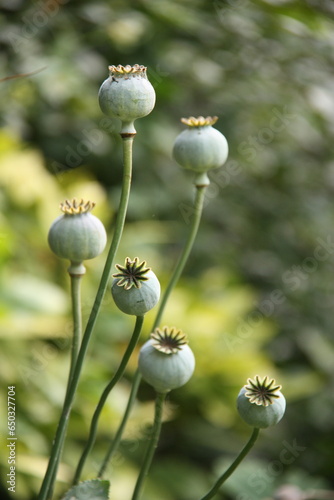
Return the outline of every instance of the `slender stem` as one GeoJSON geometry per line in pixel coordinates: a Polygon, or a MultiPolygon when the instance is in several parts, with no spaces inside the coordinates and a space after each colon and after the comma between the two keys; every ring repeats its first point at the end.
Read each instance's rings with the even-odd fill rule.
{"type": "Polygon", "coordinates": [[[259,434],[260,428],[254,428],[251,436],[249,440],[237,457],[228,469],[223,473],[210,490],[206,495],[201,498],[201,500],[208,500],[214,497],[223,483],[225,482],[238,466],[249,452],[254,445],[256,441],[259,434]]]}
{"type": "Polygon", "coordinates": [[[69,376],[68,381],[68,386],[69,388],[72,379],[75,366],[81,342],[82,332],[82,326],[81,303],[81,280],[83,275],[76,275],[70,274],[71,286],[72,315],[73,319],[73,333],[71,349],[71,359],[69,376]]]}
{"type": "Polygon", "coordinates": [[[124,373],[126,366],[133,351],[137,344],[140,334],[144,319],[144,316],[137,316],[134,330],[130,341],[124,354],[120,364],[112,379],[107,385],[104,390],[96,407],[91,423],[89,436],[82,454],[77,467],[73,481],[73,485],[79,481],[86,459],[94,444],[96,439],[98,421],[108,396],[115,385],[120,379],[124,373]]]}
{"type": "Polygon", "coordinates": [[[194,244],[198,230],[203,209],[203,205],[206,188],[208,186],[196,186],[196,195],[194,203],[194,210],[192,222],[189,234],[185,245],[174,270],[160,303],[159,307],[152,330],[153,331],[159,324],[168,300],[172,291],[179,279],[181,275],[189,256],[194,244]]]}
{"type": "Polygon", "coordinates": [[[135,377],[133,382],[131,391],[128,403],[121,423],[113,439],[106,455],[103,461],[97,476],[98,479],[102,478],[103,475],[110,460],[114,453],[117,449],[121,440],[124,430],[126,424],[134,402],[137,394],[138,388],[142,377],[135,377]]]}
{"type": "MultiPolygon", "coordinates": [[[[179,278],[183,270],[195,241],[199,226],[203,209],[203,206],[206,186],[196,186],[196,195],[194,203],[194,207],[192,223],[187,240],[165,291],[162,299],[151,331],[155,329],[160,322],[163,313],[169,297],[179,278]]],[[[126,409],[119,427],[104,459],[98,477],[102,477],[109,461],[117,449],[119,444],[133,405],[135,401],[141,378],[141,374],[137,368],[132,384],[132,388],[127,405],[126,409]]]]}
{"type": "Polygon", "coordinates": [[[119,245],[123,230],[125,221],[130,191],[132,174],[132,147],[134,136],[129,137],[123,137],[123,180],[122,189],[112,242],[106,261],[95,300],[85,330],[71,382],[68,388],[52,448],[48,465],[40,491],[38,500],[45,500],[50,497],[56,475],[57,465],[66,433],[69,418],[73,402],[78,385],[81,372],[91,336],[94,328],[101,305],[112,270],[113,261],[119,245]]]}
{"type": "MultiPolygon", "coordinates": [[[[75,268],[71,262],[71,266],[67,269],[70,277],[71,289],[72,319],[73,317],[73,331],[71,347],[71,356],[70,367],[67,384],[67,391],[70,386],[80,346],[82,334],[82,325],[81,302],[81,280],[85,273],[85,269],[81,262],[76,268],[75,268]],[[79,272],[79,267],[82,274],[78,273],[74,274],[72,270],[76,269],[79,272]]],[[[52,486],[56,479],[57,470],[60,458],[61,449],[56,459],[51,480],[52,486]]],[[[52,492],[50,488],[48,495],[52,498],[52,492]]]]}
{"type": "Polygon", "coordinates": [[[144,457],[139,475],[137,480],[132,498],[132,500],[139,500],[142,492],[144,482],[149,470],[158,442],[160,434],[162,422],[163,405],[166,397],[166,393],[157,393],[155,403],[155,413],[153,426],[151,434],[144,457]]]}

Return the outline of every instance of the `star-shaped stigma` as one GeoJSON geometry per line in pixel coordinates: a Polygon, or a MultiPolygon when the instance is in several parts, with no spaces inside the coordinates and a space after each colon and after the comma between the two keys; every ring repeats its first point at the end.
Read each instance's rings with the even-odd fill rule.
{"type": "Polygon", "coordinates": [[[204,117],[203,116],[195,117],[192,116],[188,118],[181,118],[181,122],[190,127],[201,127],[210,125],[214,125],[217,122],[218,118],[217,116],[210,117],[212,116],[204,117]]]}
{"type": "Polygon", "coordinates": [[[71,200],[66,199],[65,202],[60,203],[60,208],[63,213],[69,215],[75,215],[83,213],[87,213],[91,211],[94,207],[95,206],[95,202],[87,201],[86,203],[83,199],[79,200],[75,198],[71,200]]]}
{"type": "Polygon", "coordinates": [[[182,349],[184,345],[188,343],[186,336],[182,331],[177,329],[174,327],[170,327],[164,326],[162,329],[156,328],[152,334],[151,332],[151,343],[153,347],[162,352],[166,354],[175,354],[182,349]]]}
{"type": "Polygon", "coordinates": [[[275,379],[270,379],[266,376],[263,380],[260,380],[260,376],[256,375],[254,380],[249,378],[247,381],[248,385],[245,386],[246,391],[245,395],[251,403],[254,403],[259,406],[263,406],[267,407],[273,403],[275,398],[279,398],[279,394],[276,393],[281,389],[281,385],[276,385],[275,379]]]}
{"type": "Polygon", "coordinates": [[[137,257],[132,261],[128,256],[125,261],[125,267],[118,264],[115,266],[120,272],[113,274],[113,278],[118,279],[117,284],[118,286],[122,287],[126,290],[130,290],[133,286],[139,289],[141,286],[143,281],[147,281],[149,279],[146,275],[151,269],[148,267],[146,267],[146,261],[139,263],[139,258],[137,257]]]}
{"type": "Polygon", "coordinates": [[[117,66],[113,65],[109,66],[109,70],[111,73],[118,74],[127,74],[142,73],[146,71],[147,69],[148,68],[142,65],[136,64],[134,66],[128,65],[122,66],[124,65],[119,65],[117,66]]]}

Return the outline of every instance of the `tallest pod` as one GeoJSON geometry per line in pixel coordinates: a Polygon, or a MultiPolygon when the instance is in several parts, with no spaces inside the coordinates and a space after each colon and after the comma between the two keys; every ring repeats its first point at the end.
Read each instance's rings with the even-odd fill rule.
{"type": "Polygon", "coordinates": [[[122,122],[121,135],[133,135],[137,133],[134,127],[134,121],[149,114],[155,106],[155,92],[153,87],[147,77],[147,68],[142,65],[135,64],[134,66],[127,65],[109,66],[109,76],[102,84],[99,91],[99,102],[101,109],[107,116],[119,118],[122,122]]]}

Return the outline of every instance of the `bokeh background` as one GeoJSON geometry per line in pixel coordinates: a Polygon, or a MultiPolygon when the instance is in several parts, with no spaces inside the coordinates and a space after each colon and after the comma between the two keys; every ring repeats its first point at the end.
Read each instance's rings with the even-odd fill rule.
{"type": "MultiPolygon", "coordinates": [[[[97,91],[108,74],[108,64],[145,64],[158,98],[153,114],[136,122],[133,187],[126,228],[117,259],[120,263],[127,255],[147,260],[165,287],[189,227],[193,194],[192,175],[176,166],[171,154],[174,139],[183,128],[181,116],[219,115],[216,127],[227,136],[230,148],[229,160],[222,169],[212,172],[199,236],[183,276],[168,305],[162,322],[186,331],[197,360],[197,371],[189,383],[169,396],[160,444],[145,490],[144,500],[193,500],[202,496],[247,440],[251,430],[238,418],[234,400],[249,376],[269,374],[282,384],[288,403],[285,419],[276,427],[263,431],[252,454],[226,484],[216,499],[258,500],[272,498],[279,487],[288,483],[305,491],[334,489],[334,345],[333,341],[334,267],[334,170],[333,147],[334,117],[334,4],[329,0],[216,0],[139,0],[133,1],[1,0],[0,109],[0,276],[1,478],[8,474],[6,415],[7,385],[17,386],[17,491],[11,498],[30,500],[36,498],[62,403],[68,367],[71,319],[67,265],[52,255],[47,244],[48,227],[59,214],[59,201],[75,197],[96,200],[95,214],[101,218],[111,236],[120,189],[122,162],[118,122],[103,117],[97,102],[97,91]],[[36,73],[11,79],[5,77],[36,73]]],[[[69,427],[56,498],[65,492],[82,449],[96,401],[113,373],[131,333],[133,320],[117,311],[108,293],[95,331],[69,427]]],[[[110,499],[131,497],[153,411],[153,391],[143,383],[121,448],[105,475],[111,482],[110,499]]],[[[85,470],[84,478],[93,478],[125,407],[136,365],[135,353],[124,378],[110,397],[103,413],[96,445],[85,470]]],[[[88,263],[83,286],[83,317],[87,319],[104,263],[103,256],[88,263]]],[[[143,337],[148,334],[155,313],[148,314],[143,337]]],[[[6,479],[2,479],[2,498],[8,498],[6,479]]]]}

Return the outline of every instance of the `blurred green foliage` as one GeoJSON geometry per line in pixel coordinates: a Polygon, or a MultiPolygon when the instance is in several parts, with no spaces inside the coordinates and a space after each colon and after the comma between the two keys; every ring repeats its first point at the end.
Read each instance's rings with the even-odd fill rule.
{"type": "MultiPolygon", "coordinates": [[[[219,495],[220,499],[257,500],[271,497],[276,487],[287,482],[306,488],[334,488],[332,468],[334,461],[334,344],[333,340],[334,168],[332,140],[334,125],[333,66],[333,3],[329,0],[230,0],[44,1],[3,0],[0,15],[0,78],[38,71],[33,75],[0,82],[1,117],[0,148],[0,327],[1,427],[5,422],[6,387],[17,385],[18,470],[16,499],[31,500],[37,495],[63,399],[68,366],[71,326],[66,265],[51,254],[46,239],[50,224],[59,213],[58,205],[64,198],[81,197],[98,202],[94,213],[102,219],[111,235],[119,195],[122,165],[118,123],[103,116],[97,104],[97,91],[108,73],[108,64],[145,64],[157,94],[157,105],[150,116],[138,121],[134,152],[134,179],[126,229],[117,260],[137,256],[148,261],[165,287],[189,225],[193,192],[191,173],[181,171],[170,156],[175,137],[181,131],[180,116],[218,115],[217,128],[227,136],[231,157],[223,168],[212,173],[199,237],[184,274],[162,320],[187,332],[198,363],[195,375],[187,385],[170,395],[160,445],[145,493],[145,499],[184,500],[198,498],[243,445],[250,433],[235,412],[235,397],[248,376],[269,374],[282,383],[288,406],[285,418],[276,428],[263,432],[255,451],[219,495]],[[300,448],[285,461],[279,457],[296,442],[300,448]]],[[[78,459],[97,399],[115,369],[132,330],[132,319],[119,314],[108,294],[96,329],[70,424],[60,475],[59,493],[64,491],[78,459]]],[[[110,465],[111,499],[130,497],[152,416],[152,391],[143,384],[119,454],[110,465]]],[[[93,477],[124,409],[136,363],[135,354],[123,380],[109,399],[102,418],[98,441],[84,475],[93,477]]],[[[83,287],[83,316],[87,319],[103,265],[103,256],[88,264],[83,287]]],[[[2,478],[8,473],[7,456],[1,452],[2,478]]],[[[155,317],[152,311],[145,322],[146,336],[155,317]]],[[[3,447],[7,436],[5,425],[1,432],[3,447]]]]}

